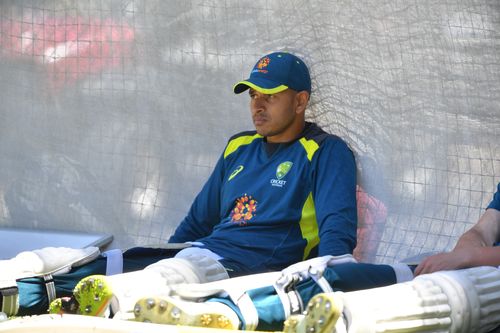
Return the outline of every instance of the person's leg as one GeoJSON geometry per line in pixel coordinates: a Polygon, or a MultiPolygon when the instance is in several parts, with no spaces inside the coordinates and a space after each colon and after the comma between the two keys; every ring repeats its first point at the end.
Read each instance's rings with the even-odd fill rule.
{"type": "MultiPolygon", "coordinates": [[[[49,301],[46,284],[48,282],[39,276],[34,278],[28,278],[17,280],[17,285],[19,293],[19,306],[18,315],[23,316],[28,315],[45,314],[49,308],[49,301]]],[[[87,276],[94,274],[105,274],[106,268],[106,258],[100,257],[95,260],[85,265],[74,268],[69,272],[65,274],[51,276],[56,290],[56,297],[60,298],[72,296],[73,291],[76,285],[79,281],[87,276]]]]}
{"type": "Polygon", "coordinates": [[[204,249],[191,248],[187,251],[181,251],[173,258],[163,259],[148,266],[141,270],[108,276],[96,275],[89,276],[80,281],[75,288],[74,295],[79,305],[79,313],[86,315],[101,316],[113,315],[118,318],[127,319],[131,316],[136,300],[147,295],[169,295],[172,286],[181,283],[201,283],[229,278],[225,268],[204,249]],[[108,313],[109,305],[112,312],[108,313]]]}
{"type": "Polygon", "coordinates": [[[375,332],[401,331],[422,332],[426,331],[461,332],[489,332],[500,324],[500,270],[494,267],[478,267],[462,270],[437,272],[416,277],[413,281],[379,288],[350,292],[337,292],[320,294],[312,298],[308,305],[305,318],[295,317],[290,318],[285,326],[285,331],[291,333],[314,332],[318,333],[347,332],[375,332]]]}
{"type": "Polygon", "coordinates": [[[175,296],[171,297],[146,296],[138,300],[134,308],[135,321],[159,323],[190,325],[215,328],[236,329],[244,322],[249,327],[255,321],[254,330],[257,323],[257,313],[245,289],[254,289],[264,284],[274,291],[272,284],[280,277],[280,272],[264,273],[237,277],[225,280],[202,284],[190,284],[178,285],[174,287],[175,296]],[[241,306],[245,312],[245,320],[241,319],[243,315],[238,311],[241,306]]]}
{"type": "MultiPolygon", "coordinates": [[[[85,263],[74,264],[68,273],[48,275],[39,274],[32,277],[17,278],[15,282],[18,296],[18,305],[17,315],[31,315],[47,313],[51,299],[49,295],[55,295],[52,297],[61,298],[71,297],[78,282],[90,275],[102,275],[108,273],[108,258],[101,255],[95,259],[85,263]]],[[[177,249],[153,248],[141,248],[137,247],[123,252],[123,272],[129,272],[143,269],[147,266],[166,258],[170,258],[176,255],[180,251],[177,249]]],[[[74,259],[71,254],[77,258],[77,253],[72,253],[81,251],[88,256],[87,249],[82,250],[78,249],[67,249],[70,251],[57,254],[57,248],[50,248],[33,251],[44,260],[44,266],[52,267],[61,261],[61,257],[66,258],[70,262],[74,259]],[[53,258],[55,253],[57,258],[53,258]]],[[[3,274],[5,270],[0,270],[3,274]]],[[[0,297],[0,305],[2,300],[0,297]]]]}
{"type": "MultiPolygon", "coordinates": [[[[75,296],[80,297],[80,287],[85,285],[79,282],[83,281],[92,282],[96,281],[96,288],[102,275],[108,273],[109,258],[102,255],[95,260],[82,266],[73,268],[70,272],[64,274],[51,276],[55,286],[57,299],[49,305],[46,287],[46,281],[42,278],[19,279],[17,283],[20,291],[20,314],[40,314],[47,313],[47,309],[52,313],[85,313],[84,309],[79,307],[79,303],[74,300],[75,296]],[[90,276],[94,276],[98,274],[100,278],[89,281],[84,279],[90,276]]],[[[123,258],[122,263],[121,270],[126,273],[141,270],[150,265],[163,259],[173,257],[179,250],[175,249],[153,248],[147,248],[138,247],[127,250],[122,254],[123,258]]],[[[98,301],[97,307],[101,306],[102,301],[98,301]]],[[[95,290],[100,293],[100,287],[95,290]]]]}
{"type": "MultiPolygon", "coordinates": [[[[380,265],[360,263],[346,263],[333,266],[327,267],[322,274],[334,291],[349,291],[386,286],[397,282],[397,278],[393,267],[388,265],[380,265]]],[[[248,292],[257,310],[259,321],[258,330],[281,330],[286,317],[285,315],[284,306],[291,306],[278,297],[276,293],[269,289],[262,289],[248,292]]],[[[297,301],[290,300],[291,303],[307,304],[314,295],[324,292],[320,286],[312,279],[307,279],[297,285],[296,290],[297,301]]],[[[295,313],[304,311],[302,305],[295,313]]],[[[289,292],[287,297],[294,297],[294,294],[289,292]]]]}
{"type": "MultiPolygon", "coordinates": [[[[208,321],[212,324],[215,320],[207,321],[202,318],[209,318],[230,317],[228,313],[236,313],[240,322],[239,329],[276,330],[281,330],[286,316],[285,312],[290,312],[284,308],[297,303],[306,304],[315,295],[324,291],[313,279],[305,279],[287,293],[287,297],[293,297],[297,299],[283,302],[276,292],[275,288],[271,283],[264,287],[252,289],[241,293],[242,298],[233,297],[234,301],[228,297],[212,297],[207,303],[197,303],[195,308],[193,303],[167,297],[144,298],[137,302],[135,309],[136,320],[173,324],[179,323],[179,318],[183,318],[181,323],[199,325],[207,327],[225,328],[220,326],[208,326],[208,321]],[[215,308],[214,303],[223,303],[227,307],[215,308]],[[228,306],[232,311],[228,312],[228,306]],[[175,315],[171,314],[172,310],[175,315]]],[[[353,263],[346,263],[325,268],[323,275],[330,286],[337,290],[355,290],[363,288],[371,288],[389,285],[397,281],[395,272],[391,266],[353,263]]],[[[224,282],[228,284],[238,281],[237,279],[231,279],[224,282]]],[[[258,280],[259,273],[250,277],[258,280]]],[[[234,329],[235,324],[233,319],[232,324],[234,329]]],[[[301,307],[296,311],[301,312],[301,307]]]]}

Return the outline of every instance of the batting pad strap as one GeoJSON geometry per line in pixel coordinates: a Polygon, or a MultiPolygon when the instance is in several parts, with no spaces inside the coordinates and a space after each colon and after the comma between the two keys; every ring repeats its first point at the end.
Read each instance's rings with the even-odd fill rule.
{"type": "Polygon", "coordinates": [[[15,280],[5,279],[0,280],[0,310],[9,316],[14,316],[17,314],[19,307],[19,291],[15,280]]]}
{"type": "Polygon", "coordinates": [[[243,318],[245,323],[245,330],[251,331],[255,330],[258,324],[258,313],[256,308],[250,297],[247,292],[245,292],[238,297],[234,295],[229,294],[229,296],[233,302],[238,307],[243,318]]]}
{"type": "Polygon", "coordinates": [[[106,257],[106,275],[108,276],[123,273],[123,251],[119,249],[113,249],[102,253],[102,257],[106,257]]]}
{"type": "Polygon", "coordinates": [[[55,298],[56,300],[56,290],[54,280],[52,276],[53,275],[47,274],[49,275],[44,275],[43,278],[45,285],[45,286],[47,293],[48,301],[49,305],[55,298]]]}
{"type": "Polygon", "coordinates": [[[350,262],[356,262],[352,255],[348,254],[341,256],[324,256],[311,259],[291,265],[282,271],[280,276],[273,285],[280,300],[283,306],[284,313],[286,318],[293,314],[297,314],[303,312],[303,306],[302,301],[296,291],[296,284],[309,278],[316,282],[323,292],[331,292],[333,291],[330,285],[323,275],[324,271],[327,267],[350,262]]]}

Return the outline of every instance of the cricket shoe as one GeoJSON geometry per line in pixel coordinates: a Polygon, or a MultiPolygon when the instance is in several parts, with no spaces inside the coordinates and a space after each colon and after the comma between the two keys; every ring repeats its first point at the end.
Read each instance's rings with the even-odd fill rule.
{"type": "Polygon", "coordinates": [[[330,333],[335,332],[335,326],[341,314],[341,307],[338,306],[339,300],[334,297],[335,293],[323,293],[316,295],[309,301],[306,309],[303,314],[290,316],[284,323],[284,333],[330,333]]]}
{"type": "Polygon", "coordinates": [[[77,302],[73,296],[69,297],[63,297],[55,299],[50,303],[48,312],[51,314],[75,314],[79,313],[79,306],[77,302]]]}
{"type": "Polygon", "coordinates": [[[196,302],[186,301],[176,298],[165,296],[167,297],[149,297],[143,298],[137,301],[133,310],[136,321],[164,324],[192,326],[208,328],[227,329],[237,330],[239,328],[240,320],[234,311],[228,306],[219,302],[196,302]]]}
{"type": "Polygon", "coordinates": [[[75,287],[73,293],[75,299],[78,305],[78,314],[93,316],[104,317],[109,315],[109,308],[113,295],[112,291],[109,285],[106,281],[106,277],[103,275],[91,275],[79,281],[75,287]]]}

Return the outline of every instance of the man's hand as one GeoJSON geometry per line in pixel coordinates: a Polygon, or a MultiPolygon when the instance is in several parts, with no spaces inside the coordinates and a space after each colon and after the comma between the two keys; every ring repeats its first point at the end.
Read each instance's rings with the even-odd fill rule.
{"type": "Polygon", "coordinates": [[[469,267],[470,258],[477,252],[472,249],[468,248],[466,249],[456,249],[451,252],[445,253],[440,253],[426,258],[419,264],[415,270],[414,274],[415,276],[423,274],[426,274],[442,270],[448,270],[459,269],[469,267]]]}
{"type": "Polygon", "coordinates": [[[461,236],[452,252],[436,254],[425,259],[419,264],[415,270],[414,275],[426,274],[442,270],[460,269],[479,266],[500,266],[500,246],[492,246],[495,242],[500,240],[500,211],[493,209],[487,209],[475,225],[461,236]]]}

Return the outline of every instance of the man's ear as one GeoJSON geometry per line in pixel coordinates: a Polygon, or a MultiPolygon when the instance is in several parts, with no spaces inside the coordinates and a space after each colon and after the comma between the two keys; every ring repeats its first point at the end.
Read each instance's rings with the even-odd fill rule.
{"type": "Polygon", "coordinates": [[[302,113],[305,112],[309,99],[309,93],[306,91],[301,91],[296,94],[297,105],[296,112],[298,113],[302,113]]]}

